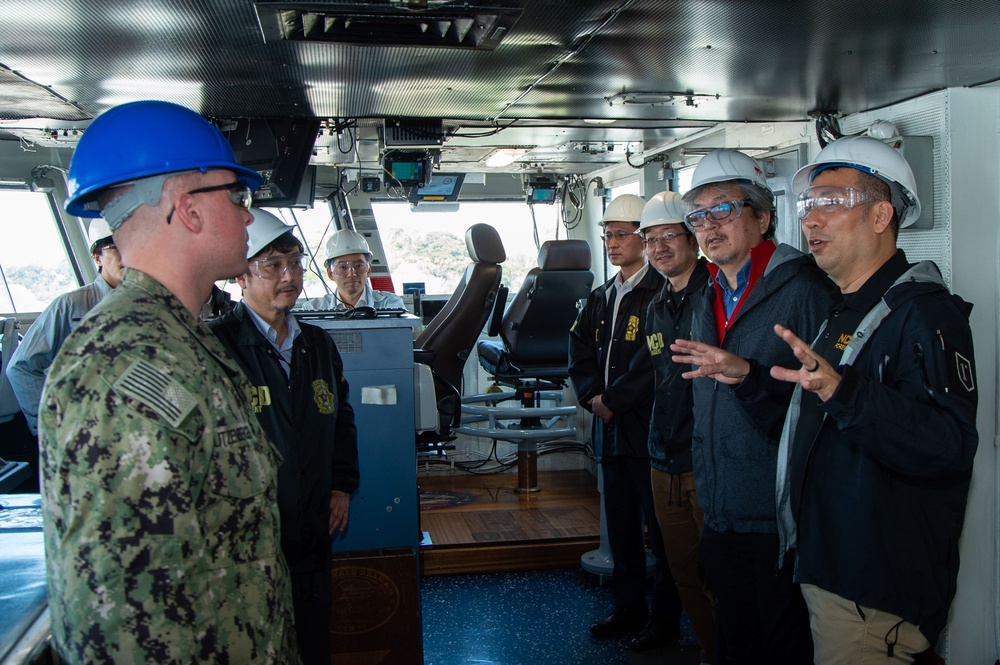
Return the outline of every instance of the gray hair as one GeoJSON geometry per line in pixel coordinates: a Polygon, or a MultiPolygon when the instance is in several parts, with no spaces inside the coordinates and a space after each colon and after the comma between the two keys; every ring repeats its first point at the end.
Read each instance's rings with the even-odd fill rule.
{"type": "Polygon", "coordinates": [[[682,198],[686,213],[692,212],[695,208],[694,201],[706,192],[721,191],[730,186],[734,186],[739,190],[741,198],[749,202],[749,207],[753,208],[757,213],[766,212],[770,213],[770,223],[763,236],[765,240],[772,238],[775,234],[777,222],[777,217],[773,192],[769,189],[764,188],[748,181],[736,180],[732,180],[716,183],[708,183],[688,191],[682,198]]]}

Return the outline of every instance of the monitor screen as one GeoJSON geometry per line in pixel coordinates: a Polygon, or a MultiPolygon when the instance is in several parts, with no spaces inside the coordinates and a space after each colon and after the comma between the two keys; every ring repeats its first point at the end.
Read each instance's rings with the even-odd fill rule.
{"type": "Polygon", "coordinates": [[[438,202],[452,202],[457,201],[466,175],[458,173],[433,173],[427,183],[421,186],[416,186],[411,189],[409,198],[411,202],[429,201],[438,202]]]}
{"type": "Polygon", "coordinates": [[[535,187],[531,189],[530,200],[531,203],[553,203],[555,200],[557,190],[553,187],[535,187]]]}
{"type": "Polygon", "coordinates": [[[429,160],[425,152],[397,152],[386,154],[383,160],[384,178],[386,187],[411,187],[423,185],[429,172],[429,160]]]}
{"type": "Polygon", "coordinates": [[[319,128],[319,121],[312,119],[240,119],[227,132],[230,144],[239,163],[257,171],[263,178],[263,183],[253,196],[258,205],[270,207],[312,206],[311,200],[306,203],[303,199],[312,196],[312,172],[306,177],[309,163],[319,128]],[[309,191],[304,194],[303,185],[309,191]]]}
{"type": "Polygon", "coordinates": [[[423,162],[396,162],[392,164],[391,172],[394,178],[400,181],[423,180],[423,162]]]}

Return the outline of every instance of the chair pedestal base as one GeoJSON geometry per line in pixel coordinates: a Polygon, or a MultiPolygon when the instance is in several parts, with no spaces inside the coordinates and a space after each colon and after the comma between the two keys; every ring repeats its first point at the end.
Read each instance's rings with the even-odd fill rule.
{"type": "Polygon", "coordinates": [[[520,493],[534,493],[540,491],[538,484],[537,459],[538,455],[536,447],[530,443],[532,449],[526,449],[526,444],[520,444],[517,454],[518,482],[515,492],[520,493]]]}
{"type": "Polygon", "coordinates": [[[468,396],[462,399],[462,424],[454,429],[456,433],[499,440],[517,444],[518,485],[515,491],[519,493],[531,493],[540,491],[537,480],[538,444],[575,437],[576,431],[570,421],[576,413],[576,407],[570,406],[541,407],[523,405],[533,403],[537,400],[547,400],[560,404],[564,397],[560,390],[532,391],[530,398],[523,397],[523,393],[512,391],[499,392],[468,396]],[[499,405],[515,399],[522,400],[522,407],[507,407],[499,405]],[[483,422],[486,426],[472,426],[483,422]]]}

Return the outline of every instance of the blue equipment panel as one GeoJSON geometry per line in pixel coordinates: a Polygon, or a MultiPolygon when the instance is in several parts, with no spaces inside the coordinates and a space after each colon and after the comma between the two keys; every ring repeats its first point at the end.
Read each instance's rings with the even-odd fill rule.
{"type": "Polygon", "coordinates": [[[413,326],[417,320],[414,316],[366,320],[322,319],[306,318],[307,322],[326,329],[336,343],[344,363],[344,372],[350,388],[349,401],[355,411],[358,434],[360,481],[359,490],[351,497],[349,525],[343,533],[334,535],[332,547],[333,552],[350,552],[385,548],[418,547],[420,540],[418,513],[419,507],[416,475],[413,359],[413,326]]]}

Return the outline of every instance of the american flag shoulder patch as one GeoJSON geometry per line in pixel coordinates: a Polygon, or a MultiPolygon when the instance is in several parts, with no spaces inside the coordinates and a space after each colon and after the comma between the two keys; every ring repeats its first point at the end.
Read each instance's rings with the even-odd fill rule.
{"type": "Polygon", "coordinates": [[[116,391],[139,402],[156,413],[174,428],[178,427],[197,406],[197,401],[192,394],[169,375],[145,360],[137,359],[123,372],[113,385],[116,391]]]}

